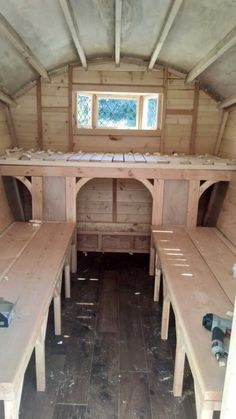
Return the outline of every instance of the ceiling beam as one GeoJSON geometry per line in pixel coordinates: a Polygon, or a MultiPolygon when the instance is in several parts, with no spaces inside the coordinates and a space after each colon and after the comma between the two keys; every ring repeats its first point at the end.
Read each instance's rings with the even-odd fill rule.
{"type": "Polygon", "coordinates": [[[83,67],[87,70],[87,61],[86,56],[79,37],[79,32],[77,23],[74,17],[73,11],[70,4],[69,4],[68,0],[59,0],[61,5],[62,10],[66,21],[72,37],[76,48],[83,67]]]}
{"type": "Polygon", "coordinates": [[[220,57],[229,49],[234,45],[236,44],[236,27],[228,33],[220,42],[218,42],[216,46],[204,57],[193,67],[187,75],[186,79],[186,83],[190,83],[191,82],[195,79],[220,57]]]}
{"type": "Polygon", "coordinates": [[[6,104],[9,105],[14,106],[18,105],[17,104],[12,97],[2,91],[0,91],[0,101],[1,101],[6,104]]]}
{"type": "Polygon", "coordinates": [[[221,108],[227,108],[235,104],[236,102],[236,95],[233,95],[225,99],[221,102],[220,101],[219,108],[223,109],[221,108]]]}
{"type": "Polygon", "coordinates": [[[36,57],[31,50],[25,43],[19,35],[13,28],[1,13],[0,14],[0,30],[5,36],[8,40],[20,54],[31,66],[42,78],[49,81],[49,77],[47,72],[46,70],[36,57]]]}
{"type": "Polygon", "coordinates": [[[115,63],[118,67],[120,64],[120,54],[121,36],[121,27],[122,7],[122,0],[116,0],[115,3],[115,63]]]}
{"type": "Polygon", "coordinates": [[[148,68],[151,69],[153,68],[160,52],[166,39],[175,19],[177,15],[183,0],[174,0],[174,1],[167,15],[163,26],[161,32],[159,36],[153,52],[149,63],[148,68]]]}

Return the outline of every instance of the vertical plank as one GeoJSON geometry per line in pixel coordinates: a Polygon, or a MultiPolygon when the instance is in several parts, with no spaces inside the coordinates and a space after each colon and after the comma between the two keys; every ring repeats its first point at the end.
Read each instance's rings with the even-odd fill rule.
{"type": "Polygon", "coordinates": [[[228,118],[229,114],[227,111],[223,111],[221,122],[219,129],[215,146],[214,151],[214,155],[218,155],[220,148],[224,132],[228,118]]]}
{"type": "Polygon", "coordinates": [[[73,91],[72,87],[73,79],[73,68],[70,64],[68,67],[68,113],[68,151],[73,151],[73,102],[73,91]]]}
{"type": "Polygon", "coordinates": [[[192,121],[191,134],[189,148],[189,153],[191,154],[195,154],[195,146],[197,127],[198,110],[199,100],[199,83],[197,82],[195,82],[194,98],[193,109],[192,121]]]}
{"type": "Polygon", "coordinates": [[[166,68],[164,68],[163,75],[163,92],[162,111],[162,125],[161,129],[160,148],[160,152],[163,153],[164,153],[165,149],[165,135],[166,117],[167,100],[168,82],[168,69],[166,68]]]}
{"type": "Polygon", "coordinates": [[[200,181],[198,180],[190,180],[189,183],[188,203],[187,214],[187,226],[190,227],[195,227],[197,224],[198,207],[199,197],[200,181]]]}
{"type": "Polygon", "coordinates": [[[32,218],[35,219],[42,220],[43,218],[43,198],[42,177],[33,176],[31,181],[32,185],[32,218]]]}
{"type": "Polygon", "coordinates": [[[69,222],[76,222],[76,178],[74,177],[66,177],[66,221],[69,222]]]}
{"type": "Polygon", "coordinates": [[[37,98],[37,123],[38,141],[38,148],[42,150],[43,150],[43,131],[42,112],[42,94],[41,83],[41,79],[40,77],[37,81],[37,86],[36,90],[37,98]]]}
{"type": "Polygon", "coordinates": [[[113,179],[112,186],[112,218],[112,222],[117,222],[117,179],[113,179]]]}
{"type": "Polygon", "coordinates": [[[162,179],[158,179],[160,180],[155,179],[154,181],[153,196],[152,219],[152,225],[160,225],[162,224],[163,212],[163,207],[164,187],[164,180],[162,179]]]}
{"type": "Polygon", "coordinates": [[[5,110],[6,120],[10,135],[11,141],[11,146],[13,147],[17,147],[18,145],[18,143],[15,128],[14,121],[12,115],[11,110],[9,106],[4,106],[5,110]]]}

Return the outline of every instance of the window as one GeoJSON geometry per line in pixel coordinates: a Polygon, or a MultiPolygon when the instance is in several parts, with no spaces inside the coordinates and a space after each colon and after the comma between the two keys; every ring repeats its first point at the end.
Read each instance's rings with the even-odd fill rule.
{"type": "Polygon", "coordinates": [[[83,92],[77,93],[76,107],[77,127],[80,128],[114,129],[137,130],[155,130],[159,128],[160,112],[160,94],[155,94],[151,95],[147,94],[99,94],[83,92]]]}

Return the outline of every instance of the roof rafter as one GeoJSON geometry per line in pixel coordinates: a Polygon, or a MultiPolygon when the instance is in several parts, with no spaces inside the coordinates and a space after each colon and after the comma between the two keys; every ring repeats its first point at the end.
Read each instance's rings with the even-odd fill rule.
{"type": "Polygon", "coordinates": [[[225,99],[221,102],[220,101],[219,108],[223,109],[221,108],[227,108],[235,104],[236,102],[236,95],[233,95],[225,99]]]}
{"type": "Polygon", "coordinates": [[[77,23],[74,17],[73,11],[70,4],[69,4],[68,0],[59,0],[60,2],[63,13],[69,29],[75,45],[80,59],[83,67],[87,70],[87,61],[85,53],[79,37],[79,31],[77,23]]]}
{"type": "Polygon", "coordinates": [[[47,71],[30,49],[15,30],[9,23],[1,13],[0,14],[0,30],[5,36],[8,40],[15,48],[41,77],[46,80],[49,80],[49,77],[47,71]]]}
{"type": "Polygon", "coordinates": [[[116,0],[115,3],[115,62],[118,67],[120,64],[120,54],[121,34],[121,28],[122,8],[122,0],[116,0]]]}
{"type": "Polygon", "coordinates": [[[14,106],[18,105],[17,104],[11,96],[7,94],[0,90],[0,101],[1,101],[6,104],[9,105],[14,106]]]}
{"type": "Polygon", "coordinates": [[[163,26],[161,32],[159,36],[153,52],[149,63],[148,68],[151,69],[154,67],[156,61],[165,41],[170,30],[177,15],[183,0],[174,0],[173,4],[168,12],[163,26]]]}
{"type": "Polygon", "coordinates": [[[219,41],[215,47],[192,68],[188,74],[186,78],[186,83],[190,83],[204,71],[213,63],[219,58],[229,49],[234,45],[236,44],[236,27],[235,27],[220,41],[219,41]]]}

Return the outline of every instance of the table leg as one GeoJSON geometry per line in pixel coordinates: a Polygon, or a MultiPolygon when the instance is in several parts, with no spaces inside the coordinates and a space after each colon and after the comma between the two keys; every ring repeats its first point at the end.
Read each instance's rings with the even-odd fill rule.
{"type": "Polygon", "coordinates": [[[55,335],[60,335],[61,333],[61,287],[62,277],[62,273],[61,273],[58,279],[54,292],[54,327],[55,335]]]}
{"type": "Polygon", "coordinates": [[[178,326],[176,326],[176,343],[175,364],[174,376],[173,389],[173,393],[175,397],[181,397],[182,395],[183,383],[184,374],[185,358],[185,352],[183,344],[178,326]]]}
{"type": "Polygon", "coordinates": [[[45,363],[45,340],[46,330],[47,326],[48,312],[47,312],[43,322],[41,328],[39,335],[36,342],[35,349],[36,374],[36,385],[37,391],[45,391],[46,384],[45,363]]]}
{"type": "Polygon", "coordinates": [[[158,256],[156,252],[155,261],[155,273],[154,290],[154,301],[157,302],[159,301],[160,288],[161,274],[160,266],[158,256]]]}
{"type": "Polygon", "coordinates": [[[161,339],[163,340],[167,340],[168,336],[169,323],[170,305],[170,300],[168,291],[165,279],[163,274],[163,304],[162,313],[161,332],[161,339]]]}
{"type": "Polygon", "coordinates": [[[5,419],[18,419],[19,417],[19,412],[21,397],[23,385],[24,375],[21,382],[21,383],[13,400],[4,400],[4,415],[5,419]]]}
{"type": "Polygon", "coordinates": [[[74,242],[71,246],[71,269],[72,273],[76,273],[77,271],[77,247],[75,243],[74,242]]]}
{"type": "Polygon", "coordinates": [[[66,263],[64,267],[65,283],[65,298],[70,298],[71,296],[71,291],[70,274],[70,267],[69,263],[66,263]]]}

